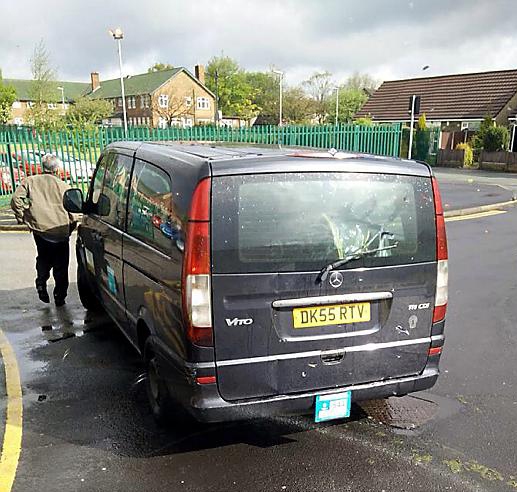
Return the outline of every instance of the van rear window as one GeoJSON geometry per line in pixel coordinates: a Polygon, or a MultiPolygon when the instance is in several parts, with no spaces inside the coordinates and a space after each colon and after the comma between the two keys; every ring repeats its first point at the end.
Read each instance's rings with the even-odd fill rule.
{"type": "Polygon", "coordinates": [[[302,271],[318,270],[330,262],[353,255],[362,256],[349,262],[342,268],[374,267],[423,262],[435,260],[435,225],[432,187],[430,178],[410,176],[357,173],[276,173],[266,174],[217,177],[213,179],[212,204],[212,252],[214,273],[246,273],[302,271]]]}

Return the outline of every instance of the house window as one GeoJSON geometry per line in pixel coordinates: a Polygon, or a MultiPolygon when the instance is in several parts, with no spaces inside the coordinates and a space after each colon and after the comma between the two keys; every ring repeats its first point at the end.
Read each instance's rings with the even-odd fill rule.
{"type": "Polygon", "coordinates": [[[134,96],[130,96],[132,97],[128,97],[127,100],[128,109],[136,109],[136,97],[134,96]]]}
{"type": "MultiPolygon", "coordinates": [[[[19,101],[14,101],[12,104],[12,108],[15,109],[20,109],[21,107],[21,102],[19,101]]],[[[27,106],[29,107],[29,102],[27,102],[27,106]]]]}
{"type": "Polygon", "coordinates": [[[161,94],[159,97],[158,101],[160,109],[161,108],[168,108],[169,100],[169,96],[167,95],[161,94]]]}
{"type": "Polygon", "coordinates": [[[27,104],[27,108],[31,108],[34,107],[34,102],[32,101],[27,101],[26,106],[27,104]]]}
{"type": "Polygon", "coordinates": [[[48,103],[47,105],[48,109],[57,109],[57,104],[55,103],[48,103]]]}
{"type": "Polygon", "coordinates": [[[190,107],[192,104],[192,97],[190,96],[188,96],[184,98],[185,104],[186,107],[190,107]]]}
{"type": "Polygon", "coordinates": [[[206,110],[210,109],[210,102],[208,98],[204,97],[197,97],[197,109],[202,110],[206,110]]]}
{"type": "Polygon", "coordinates": [[[142,109],[151,107],[150,106],[150,96],[148,95],[144,95],[140,96],[140,106],[142,109]]]}
{"type": "Polygon", "coordinates": [[[14,119],[14,124],[18,126],[24,125],[23,124],[23,119],[19,117],[15,118],[14,119]]]}
{"type": "Polygon", "coordinates": [[[117,106],[120,107],[122,107],[122,98],[118,98],[117,102],[117,106]]]}
{"type": "Polygon", "coordinates": [[[161,117],[160,116],[158,123],[158,127],[163,129],[166,128],[167,128],[167,122],[165,118],[161,117]]]}
{"type": "Polygon", "coordinates": [[[192,118],[187,118],[185,122],[185,126],[187,127],[191,127],[193,126],[193,122],[192,118]]]}

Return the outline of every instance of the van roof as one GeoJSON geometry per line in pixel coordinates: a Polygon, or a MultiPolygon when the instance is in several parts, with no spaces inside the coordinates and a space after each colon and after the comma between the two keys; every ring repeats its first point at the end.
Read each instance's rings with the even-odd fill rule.
{"type": "Polygon", "coordinates": [[[431,168],[425,163],[404,159],[361,153],[337,151],[333,149],[328,150],[303,147],[287,147],[247,144],[197,143],[139,142],[116,142],[108,147],[137,151],[138,156],[147,160],[152,160],[152,156],[159,157],[163,166],[170,157],[193,166],[203,167],[209,162],[213,175],[246,174],[261,172],[318,172],[343,171],[343,165],[350,172],[365,172],[422,176],[432,176],[431,168]]]}

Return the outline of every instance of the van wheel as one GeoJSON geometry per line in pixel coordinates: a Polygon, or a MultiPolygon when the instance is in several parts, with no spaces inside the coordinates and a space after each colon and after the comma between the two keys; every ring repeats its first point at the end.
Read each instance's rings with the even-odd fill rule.
{"type": "Polygon", "coordinates": [[[146,381],[147,393],[150,407],[154,418],[158,425],[162,426],[169,422],[172,414],[172,400],[167,387],[164,381],[160,376],[156,354],[154,352],[151,341],[148,339],[145,345],[144,356],[146,367],[147,376],[146,381]]]}
{"type": "Polygon", "coordinates": [[[87,277],[87,273],[79,258],[77,269],[77,285],[80,301],[84,308],[90,311],[97,312],[102,311],[102,308],[98,299],[95,295],[90,285],[87,277]]]}

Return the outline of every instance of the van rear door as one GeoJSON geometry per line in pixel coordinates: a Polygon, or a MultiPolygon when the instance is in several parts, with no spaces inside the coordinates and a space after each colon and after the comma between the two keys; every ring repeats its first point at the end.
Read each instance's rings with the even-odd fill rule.
{"type": "Polygon", "coordinates": [[[425,366],[429,346],[436,281],[436,236],[432,185],[430,177],[354,172],[279,172],[213,177],[212,194],[212,277],[214,338],[218,387],[223,398],[232,401],[325,389],[418,374],[425,366]],[[321,269],[339,259],[347,259],[341,266],[320,276],[321,269]]]}

